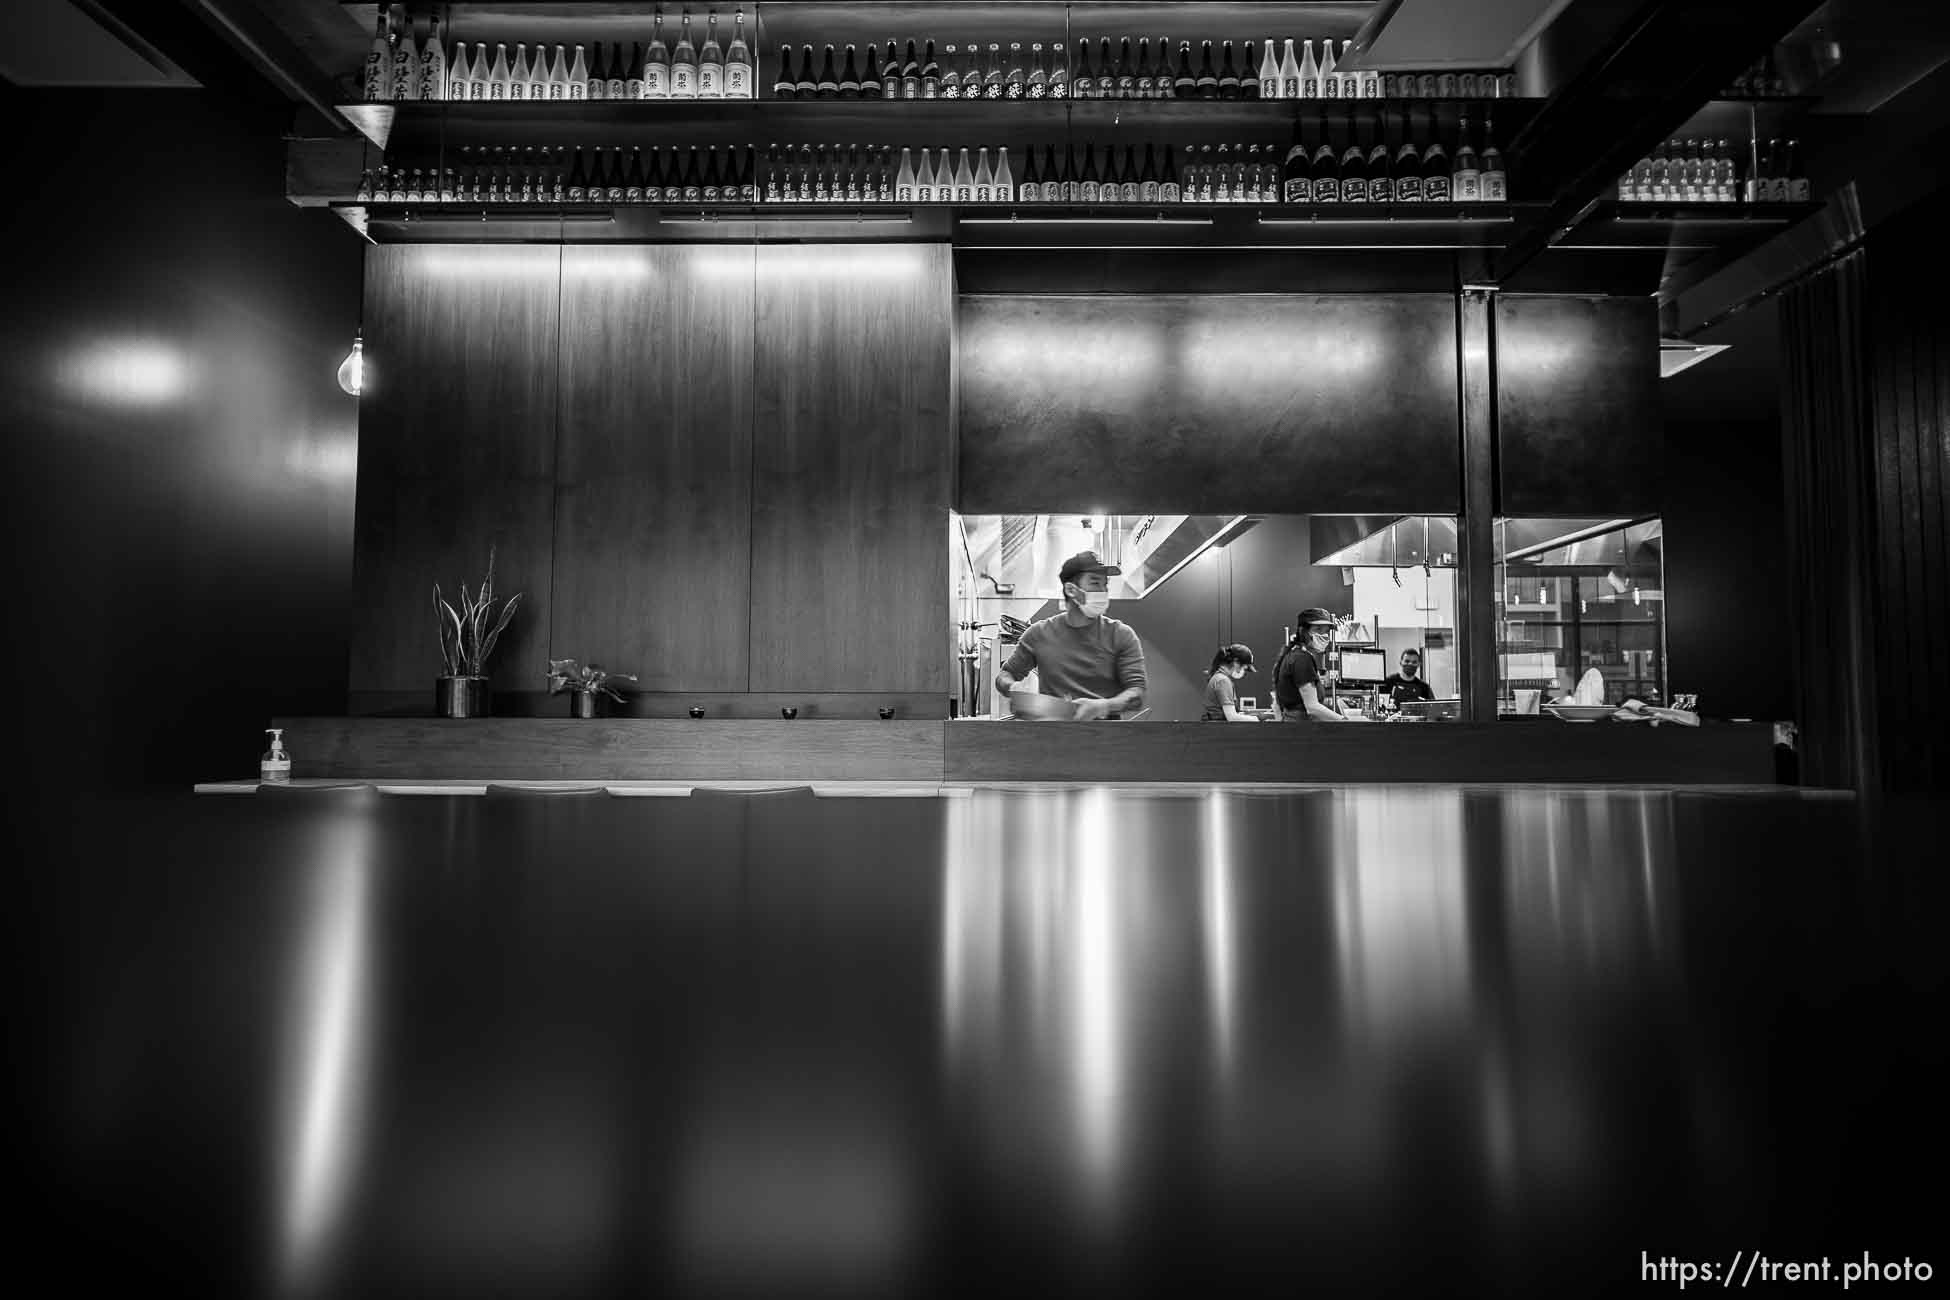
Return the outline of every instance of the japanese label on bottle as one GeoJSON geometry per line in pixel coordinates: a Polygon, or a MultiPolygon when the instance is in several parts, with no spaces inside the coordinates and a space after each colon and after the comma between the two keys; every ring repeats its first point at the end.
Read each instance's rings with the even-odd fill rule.
{"type": "Polygon", "coordinates": [[[1014,100],[1025,98],[1026,85],[1019,81],[1012,81],[1006,84],[1006,98],[1014,100]]]}
{"type": "Polygon", "coordinates": [[[1321,98],[1320,83],[1319,78],[1305,78],[1302,83],[1303,89],[1299,97],[1308,98],[1321,98]]]}
{"type": "Polygon", "coordinates": [[[377,53],[371,53],[367,59],[364,96],[367,101],[380,101],[386,99],[388,90],[385,57],[377,53]]]}
{"type": "Polygon", "coordinates": [[[1424,178],[1423,189],[1423,201],[1438,203],[1450,201],[1450,182],[1448,177],[1439,175],[1424,178]]]}
{"type": "Polygon", "coordinates": [[[432,101],[441,99],[445,81],[444,69],[436,64],[434,60],[430,58],[424,61],[420,84],[420,99],[432,101]]]}
{"type": "Polygon", "coordinates": [[[645,69],[644,84],[644,97],[654,99],[669,98],[671,91],[670,76],[671,70],[669,65],[651,61],[645,69]]]}
{"type": "Polygon", "coordinates": [[[507,98],[512,101],[524,100],[526,96],[527,83],[517,81],[509,83],[507,98]]]}
{"type": "Polygon", "coordinates": [[[1127,181],[1120,186],[1119,201],[1129,203],[1137,203],[1140,198],[1140,186],[1135,182],[1127,181]]]}
{"type": "Polygon", "coordinates": [[[507,99],[507,87],[497,81],[489,84],[489,98],[498,101],[507,99]]]}
{"type": "Polygon", "coordinates": [[[1368,181],[1369,201],[1377,203],[1392,203],[1395,199],[1393,178],[1384,177],[1374,177],[1368,181]]]}
{"type": "Polygon", "coordinates": [[[471,84],[469,80],[462,78],[457,78],[452,80],[449,86],[449,95],[452,100],[465,100],[470,98],[471,92],[470,88],[471,84]]]}
{"type": "Polygon", "coordinates": [[[1415,95],[1424,98],[1436,98],[1437,76],[1434,72],[1426,72],[1418,75],[1415,79],[1415,95]]]}
{"type": "Polygon", "coordinates": [[[1297,177],[1284,181],[1284,202],[1292,204],[1306,204],[1314,201],[1313,186],[1311,177],[1297,177]]]}
{"type": "Polygon", "coordinates": [[[1159,184],[1154,181],[1145,181],[1140,184],[1138,197],[1137,201],[1149,204],[1157,203],[1159,199],[1159,184]]]}
{"type": "Polygon", "coordinates": [[[749,65],[741,63],[725,65],[725,94],[726,98],[748,99],[753,97],[752,70],[749,65]]]}
{"type": "Polygon", "coordinates": [[[634,100],[645,98],[645,82],[639,78],[630,78],[625,80],[623,92],[624,98],[634,100]]]}
{"type": "Polygon", "coordinates": [[[1312,202],[1319,204],[1336,203],[1341,202],[1341,187],[1339,179],[1335,177],[1321,177],[1314,180],[1313,185],[1312,202]]]}
{"type": "Polygon", "coordinates": [[[955,202],[968,203],[974,200],[974,191],[972,186],[956,186],[956,197],[955,202]]]}
{"type": "Polygon", "coordinates": [[[1456,73],[1451,72],[1442,72],[1436,76],[1436,98],[1454,98],[1458,93],[1458,85],[1456,73]]]}
{"type": "Polygon", "coordinates": [[[1789,180],[1787,200],[1793,202],[1811,202],[1811,185],[1808,177],[1796,177],[1789,180]]]}
{"type": "Polygon", "coordinates": [[[1485,201],[1494,202],[1507,202],[1507,187],[1506,174],[1500,171],[1484,173],[1482,179],[1482,196],[1485,201]]]}
{"type": "Polygon", "coordinates": [[[698,93],[698,82],[695,68],[688,64],[677,64],[671,68],[671,98],[696,98],[698,93]]]}
{"type": "Polygon", "coordinates": [[[1456,200],[1460,202],[1475,202],[1481,200],[1480,173],[1473,171],[1460,171],[1456,174],[1454,183],[1456,200]]]}
{"type": "Polygon", "coordinates": [[[1182,191],[1180,185],[1167,181],[1160,183],[1159,201],[1164,204],[1182,202],[1182,191]]]}
{"type": "Polygon", "coordinates": [[[1365,203],[1370,199],[1366,177],[1348,177],[1341,180],[1341,201],[1349,203],[1365,203]]]}
{"type": "Polygon", "coordinates": [[[1080,183],[1079,192],[1081,201],[1091,203],[1100,201],[1100,190],[1097,182],[1085,181],[1080,183]]]}
{"type": "Polygon", "coordinates": [[[633,186],[625,190],[625,201],[634,204],[639,204],[646,201],[645,189],[633,186]]]}
{"type": "Polygon", "coordinates": [[[1063,197],[1063,187],[1061,181],[1048,181],[1042,185],[1042,201],[1052,203],[1061,202],[1063,197]]]}
{"type": "Polygon", "coordinates": [[[1302,81],[1297,78],[1285,78],[1280,82],[1281,88],[1279,97],[1286,98],[1301,98],[1302,81]]]}
{"type": "Polygon", "coordinates": [[[722,64],[708,63],[701,66],[697,86],[697,97],[716,99],[724,97],[724,81],[722,64]]]}

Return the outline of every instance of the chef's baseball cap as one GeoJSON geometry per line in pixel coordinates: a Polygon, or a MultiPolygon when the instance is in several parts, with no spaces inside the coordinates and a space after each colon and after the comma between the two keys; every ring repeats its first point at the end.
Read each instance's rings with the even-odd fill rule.
{"type": "Polygon", "coordinates": [[[1067,583],[1083,573],[1096,572],[1111,576],[1120,575],[1122,571],[1120,567],[1106,564],[1095,551],[1084,551],[1071,556],[1063,563],[1059,575],[1059,582],[1067,583]]]}
{"type": "Polygon", "coordinates": [[[1234,643],[1223,647],[1222,654],[1231,661],[1242,665],[1249,672],[1255,672],[1253,651],[1243,643],[1234,643]]]}
{"type": "Polygon", "coordinates": [[[1296,617],[1297,628],[1303,632],[1310,626],[1318,625],[1339,626],[1336,618],[1326,609],[1318,607],[1311,607],[1301,611],[1296,617]]]}

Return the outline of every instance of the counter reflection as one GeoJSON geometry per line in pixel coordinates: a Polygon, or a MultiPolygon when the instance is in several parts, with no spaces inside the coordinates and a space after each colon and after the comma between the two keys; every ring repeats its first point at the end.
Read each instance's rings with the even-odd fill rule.
{"type": "Polygon", "coordinates": [[[102,1279],[164,1278],[185,1293],[356,1296],[1135,1294],[1601,1294],[1638,1287],[1638,1253],[1786,1234],[1833,1254],[1877,1231],[1924,1249],[1926,1208],[1881,1177],[1885,1159],[1941,1152],[1941,1036],[1918,1032],[1942,993],[1942,962],[1911,942],[1920,914],[1846,801],[1598,791],[1394,787],[1306,792],[1064,790],[769,804],[680,800],[214,799],[74,819],[34,861],[32,904],[47,939],[46,1097],[31,1096],[64,1260],[102,1279]]]}

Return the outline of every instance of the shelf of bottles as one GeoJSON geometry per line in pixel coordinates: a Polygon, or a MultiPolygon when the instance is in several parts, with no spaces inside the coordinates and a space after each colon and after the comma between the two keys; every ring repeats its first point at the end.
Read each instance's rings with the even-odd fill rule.
{"type": "Polygon", "coordinates": [[[380,203],[551,203],[896,202],[972,204],[986,202],[1253,203],[1370,211],[1411,203],[1496,205],[1508,197],[1507,166],[1496,142],[1514,136],[1535,109],[1506,70],[1413,73],[1364,69],[1351,44],[1372,4],[1356,3],[897,4],[781,3],[714,9],[608,3],[364,6],[375,33],[358,102],[343,110],[381,149],[359,192],[380,203]]]}
{"type": "Polygon", "coordinates": [[[1675,135],[1621,176],[1615,191],[1615,215],[1625,218],[1708,221],[1747,214],[1776,215],[1811,205],[1812,195],[1795,123],[1819,97],[1793,94],[1775,53],[1771,51],[1742,72],[1715,99],[1702,106],[1675,135]]]}
{"type": "Polygon", "coordinates": [[[1040,3],[904,5],[777,3],[728,8],[596,3],[487,3],[367,5],[374,33],[355,97],[366,103],[482,101],[530,105],[576,102],[865,99],[915,101],[987,99],[1490,99],[1516,96],[1516,77],[1508,69],[1409,71],[1365,69],[1350,47],[1373,0],[1332,4],[1040,3]],[[925,10],[927,30],[901,30],[925,10]]]}
{"type": "Polygon", "coordinates": [[[1437,139],[1421,150],[1413,139],[1338,142],[1324,131],[1312,141],[1303,129],[1285,152],[1255,144],[1143,145],[1045,144],[1040,148],[843,146],[699,147],[461,147],[458,166],[431,168],[384,165],[363,175],[357,204],[498,206],[766,204],[1123,205],[1170,207],[1227,204],[1303,206],[1314,215],[1358,217],[1423,209],[1450,219],[1478,207],[1493,212],[1508,199],[1501,154],[1492,146],[1479,153],[1465,142],[1451,156],[1437,139]]]}

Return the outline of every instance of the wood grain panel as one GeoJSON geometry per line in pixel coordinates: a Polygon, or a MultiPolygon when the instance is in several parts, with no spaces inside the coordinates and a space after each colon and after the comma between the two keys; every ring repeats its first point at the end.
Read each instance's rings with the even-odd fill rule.
{"type": "Polygon", "coordinates": [[[626,719],[591,720],[490,718],[463,721],[356,718],[294,718],[281,721],[298,773],[305,777],[356,777],[372,779],[789,780],[941,780],[944,723],[930,721],[814,722],[626,719]]]}
{"type": "Polygon", "coordinates": [[[947,781],[1377,782],[1524,782],[1590,784],[1773,784],[1771,724],[1652,728],[1645,724],[1567,724],[1551,719],[1540,722],[1322,725],[1274,724],[1252,727],[1204,723],[1056,724],[970,722],[947,724],[946,769],[947,781]]]}
{"type": "Polygon", "coordinates": [[[1456,327],[1451,297],[1129,295],[1110,297],[966,298],[960,308],[961,415],[959,509],[975,513],[1036,511],[1346,513],[1455,513],[1459,505],[1456,327]]]}
{"type": "Polygon", "coordinates": [[[660,246],[566,248],[562,276],[561,429],[556,488],[552,654],[635,673],[648,691],[738,691],[747,687],[749,663],[750,498],[755,258],[751,247],[660,246]]]}
{"type": "Polygon", "coordinates": [[[1496,300],[1495,339],[1500,514],[1517,516],[1627,515],[1659,511],[1663,445],[1663,415],[1659,400],[1657,305],[1649,298],[1591,298],[1503,295],[1496,300]]]}
{"type": "MultiPolygon", "coordinates": [[[[879,708],[891,708],[900,720],[946,719],[951,696],[907,692],[817,693],[768,693],[695,691],[691,692],[635,692],[623,703],[605,700],[599,715],[606,718],[687,718],[690,707],[704,707],[707,719],[779,719],[782,707],[798,708],[798,720],[876,720],[879,708]]],[[[434,717],[434,696],[432,686],[420,691],[354,693],[348,710],[352,715],[418,718],[434,717]]],[[[493,693],[489,715],[498,718],[558,718],[570,716],[570,696],[542,691],[503,691],[493,693]]]]}
{"type": "Polygon", "coordinates": [[[551,248],[373,247],[367,257],[365,332],[367,387],[361,398],[350,690],[428,690],[441,669],[430,590],[481,582],[490,547],[497,552],[496,591],[524,597],[489,666],[495,681],[511,688],[543,681],[548,647],[557,367],[558,250],[551,248]]]}
{"type": "Polygon", "coordinates": [[[758,250],[759,298],[752,520],[751,689],[755,691],[921,691],[948,694],[950,661],[943,648],[948,618],[947,514],[953,450],[951,391],[953,290],[951,251],[943,244],[866,247],[764,246],[758,250]]]}

